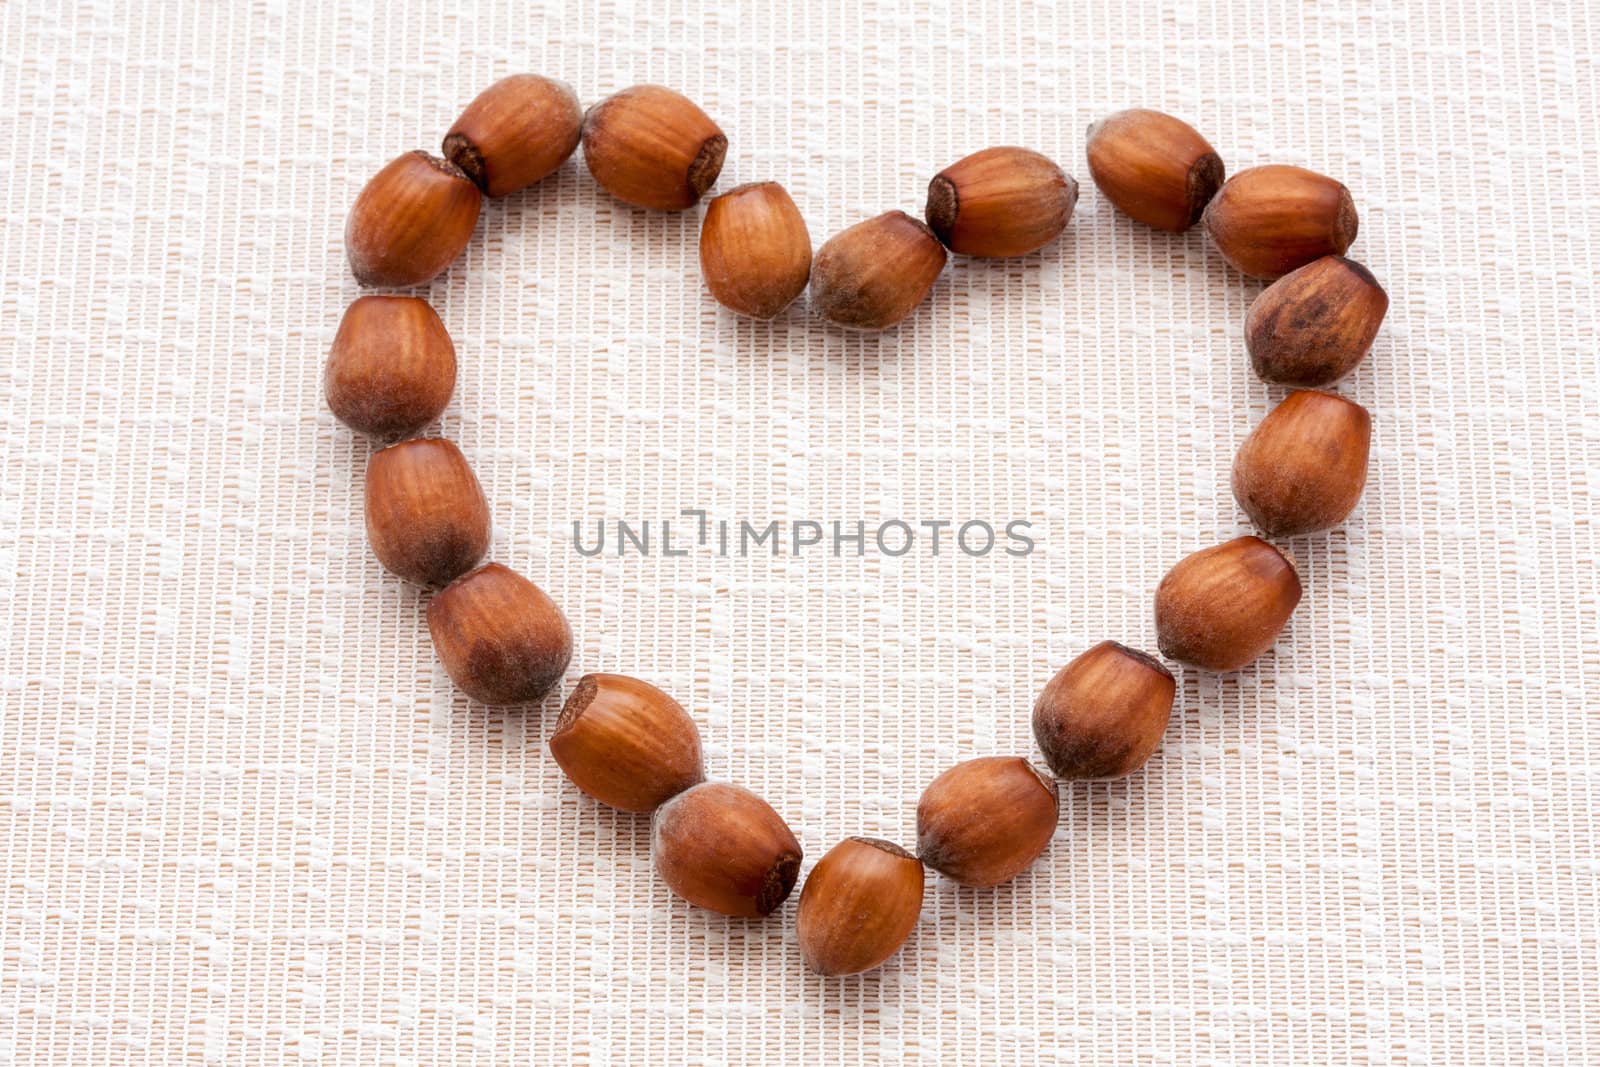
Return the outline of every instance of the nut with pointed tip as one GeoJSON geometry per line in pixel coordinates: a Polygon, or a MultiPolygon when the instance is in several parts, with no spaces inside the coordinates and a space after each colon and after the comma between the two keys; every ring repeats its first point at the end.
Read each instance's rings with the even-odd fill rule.
{"type": "Polygon", "coordinates": [[[1152,110],[1134,109],[1114,113],[1089,128],[1086,153],[1091,177],[1102,193],[1120,211],[1137,221],[1163,231],[1182,232],[1195,225],[1225,179],[1225,166],[1213,147],[1195,129],[1176,117],[1152,110]]]}
{"type": "Polygon", "coordinates": [[[1157,749],[1168,722],[1175,694],[1174,676],[1154,657],[1112,641],[1103,641],[1078,656],[1054,676],[1042,691],[1033,710],[1032,729],[1049,766],[1058,777],[1070,779],[1112,779],[1126,776],[1141,767],[1157,749]]]}
{"type": "Polygon", "coordinates": [[[1041,774],[1029,761],[1018,757],[983,757],[960,763],[941,774],[925,789],[917,808],[918,854],[923,863],[964,885],[982,887],[1005,883],[1026,869],[1047,848],[1059,819],[1059,796],[1056,781],[1041,774]]]}
{"type": "Polygon", "coordinates": [[[470,102],[444,138],[442,154],[456,164],[483,192],[492,197],[501,197],[533,184],[555,171],[578,147],[583,113],[573,90],[564,82],[532,74],[518,74],[499,79],[470,102]]]}
{"type": "Polygon", "coordinates": [[[341,422],[359,432],[382,437],[407,436],[438,417],[447,405],[456,381],[457,363],[453,343],[438,315],[425,300],[407,296],[363,295],[348,307],[338,327],[325,369],[324,389],[329,407],[341,422]]]}
{"type": "Polygon", "coordinates": [[[765,801],[748,790],[727,783],[698,783],[662,804],[655,812],[652,825],[652,857],[657,871],[673,892],[690,903],[729,916],[752,918],[767,916],[788,898],[797,878],[802,858],[801,847],[786,823],[765,801]]]}
{"type": "Polygon", "coordinates": [[[1267,165],[1246,169],[1227,181],[1204,211],[1204,228],[1225,259],[1239,271],[1256,278],[1275,279],[1326,255],[1342,255],[1357,237],[1359,218],[1348,188],[1333,179],[1298,166],[1267,165]]]}
{"type": "Polygon", "coordinates": [[[539,700],[559,681],[572,654],[572,634],[558,606],[532,582],[499,564],[489,563],[461,577],[434,597],[427,609],[427,621],[435,648],[450,678],[470,697],[486,704],[505,705],[539,700]]]}
{"type": "Polygon", "coordinates": [[[1301,584],[1293,564],[1271,544],[1249,535],[1186,556],[1163,577],[1156,592],[1155,618],[1160,650],[1166,657],[1214,671],[1232,671],[1246,666],[1271,647],[1301,598],[1301,584]]]}
{"type": "Polygon", "coordinates": [[[1370,414],[1364,407],[1335,394],[1313,391],[1294,391],[1263,419],[1240,448],[1233,468],[1232,485],[1235,497],[1254,523],[1272,537],[1290,537],[1327,530],[1344,520],[1358,503],[1366,483],[1371,432],[1370,414]]]}
{"type": "Polygon", "coordinates": [[[797,937],[805,963],[813,972],[826,976],[854,974],[873,969],[897,952],[914,928],[920,915],[925,879],[922,863],[900,846],[878,839],[852,836],[834,847],[819,861],[808,876],[801,893],[797,913],[797,937]]]}
{"type": "Polygon", "coordinates": [[[804,219],[792,199],[780,184],[770,181],[743,185],[711,200],[704,216],[699,245],[700,261],[707,285],[716,300],[733,311],[761,319],[771,319],[785,309],[803,291],[810,275],[812,258],[810,238],[804,219]]]}
{"type": "Polygon", "coordinates": [[[1048,158],[1027,148],[1004,146],[981,150],[945,168],[929,183],[925,214],[929,227],[952,252],[987,258],[1017,256],[1037,250],[1060,236],[1070,218],[1078,196],[1077,183],[1048,158]]]}
{"type": "Polygon", "coordinates": [[[904,320],[925,298],[948,260],[945,247],[927,225],[896,209],[850,227],[831,237],[817,252],[811,274],[811,297],[814,308],[827,319],[845,327],[867,330],[883,330],[904,320]]]}
{"type": "Polygon", "coordinates": [[[693,206],[715,182],[721,170],[727,146],[726,136],[697,105],[673,90],[657,85],[642,85],[626,89],[593,106],[583,118],[582,141],[585,159],[593,178],[613,196],[637,207],[679,212],[693,206]]]}
{"type": "Polygon", "coordinates": [[[478,188],[457,165],[418,150],[402,155],[381,169],[358,194],[346,222],[345,241],[352,272],[361,285],[403,287],[424,284],[440,274],[458,257],[470,239],[479,214],[482,196],[478,188]]]}
{"type": "Polygon", "coordinates": [[[1257,296],[1247,314],[1244,339],[1255,371],[1263,381],[1310,388],[1331,385],[1349,374],[1364,360],[1386,315],[1390,299],[1366,267],[1342,256],[1324,256],[1283,276],[1257,296]]]}
{"type": "Polygon", "coordinates": [[[447,439],[411,439],[374,452],[366,468],[365,515],[369,543],[380,562],[393,573],[417,584],[444,586],[475,566],[487,551],[490,538],[490,513],[482,488],[458,447],[447,439]]]}
{"type": "Polygon", "coordinates": [[[684,709],[665,692],[643,681],[626,676],[602,673],[583,676],[564,706],[549,744],[555,760],[580,790],[604,804],[629,812],[652,812],[665,801],[704,780],[700,739],[696,726],[684,709]]]}

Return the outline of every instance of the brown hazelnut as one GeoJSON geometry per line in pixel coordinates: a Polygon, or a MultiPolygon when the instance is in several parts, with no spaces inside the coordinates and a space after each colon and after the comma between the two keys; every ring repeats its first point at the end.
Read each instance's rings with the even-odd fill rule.
{"type": "Polygon", "coordinates": [[[536,701],[545,695],[561,678],[573,651],[569,626],[556,604],[533,583],[500,564],[490,563],[468,573],[437,594],[427,608],[427,620],[436,651],[454,683],[476,701],[499,705],[536,701]]]}
{"type": "Polygon", "coordinates": [[[657,871],[672,891],[690,903],[729,916],[754,918],[768,915],[788,897],[797,878],[803,855],[799,844],[783,819],[763,800],[747,789],[724,783],[700,783],[680,793],[657,808],[652,825],[652,856],[657,871]]]}
{"type": "Polygon", "coordinates": [[[452,340],[433,308],[421,298],[403,296],[363,295],[350,304],[338,327],[325,369],[324,388],[329,407],[341,422],[359,432],[383,437],[410,435],[438,417],[447,405],[456,381],[457,363],[452,340]]]}
{"type": "Polygon", "coordinates": [[[1023,255],[1043,247],[1061,234],[1070,219],[1078,194],[1077,183],[1048,158],[1035,151],[1018,147],[994,147],[971,154],[941,171],[929,184],[925,215],[929,227],[952,252],[979,257],[1003,257],[1023,255]]]}
{"type": "Polygon", "coordinates": [[[1359,218],[1348,188],[1333,179],[1296,166],[1267,165],[1246,169],[1228,180],[1206,208],[1203,217],[1205,229],[1225,259],[1238,270],[1255,278],[1274,279],[1326,255],[1342,255],[1357,237],[1359,218]]]}
{"type": "Polygon", "coordinates": [[[741,186],[709,201],[700,233],[700,261],[707,285],[716,300],[735,312],[769,320],[785,309],[805,288],[811,269],[811,242],[804,219],[789,194],[778,183],[769,181],[741,186]]]}
{"type": "Polygon", "coordinates": [[[443,586],[475,566],[487,551],[490,538],[490,513],[483,491],[469,464],[455,443],[442,439],[414,439],[390,446],[374,453],[368,463],[365,494],[365,514],[369,543],[380,562],[395,575],[419,584],[443,586]]]}
{"type": "Polygon", "coordinates": [[[607,805],[629,812],[650,812],[675,795],[704,780],[701,745],[696,725],[682,707],[665,692],[641,680],[614,674],[585,675],[564,706],[549,744],[555,760],[581,791],[607,805]]]}
{"type": "Polygon", "coordinates": [[[1027,868],[1048,846],[1060,816],[1056,781],[1040,774],[1032,764],[1019,757],[982,757],[958,764],[937,777],[923,793],[917,808],[918,854],[924,864],[967,886],[992,886],[1006,882],[1027,868]]]}
{"type": "Polygon", "coordinates": [[[1214,547],[1194,552],[1175,565],[1162,579],[1157,589],[1155,615],[1160,652],[1169,658],[1214,671],[1233,671],[1250,663],[1271,647],[1301,598],[1301,583],[1292,563],[1273,546],[1253,536],[1243,536],[1214,547]]]}
{"type": "Polygon", "coordinates": [[[443,154],[457,165],[487,195],[498,198],[533,184],[557,169],[578,147],[583,112],[575,95],[566,83],[537,75],[519,74],[503,78],[489,86],[469,104],[443,139],[443,154]]]}
{"type": "Polygon", "coordinates": [[[855,974],[877,967],[895,953],[907,939],[918,921],[924,892],[924,866],[910,852],[887,841],[852,836],[834,847],[819,861],[808,876],[801,893],[797,913],[797,935],[804,961],[813,972],[827,976],[855,974]]]}
{"type": "Polygon", "coordinates": [[[1181,119],[1153,110],[1135,109],[1117,112],[1089,128],[1086,158],[1093,181],[1115,208],[1139,222],[1164,231],[1181,232],[1195,225],[1225,179],[1225,167],[1219,155],[1199,133],[1181,119]]]}
{"type": "Polygon", "coordinates": [[[1294,391],[1263,419],[1240,448],[1233,469],[1232,485],[1235,497],[1254,523],[1272,537],[1290,537],[1327,530],[1345,519],[1358,503],[1366,482],[1371,432],[1370,415],[1364,407],[1337,395],[1313,391],[1294,391]]]}
{"type": "Polygon", "coordinates": [[[345,241],[352,272],[361,285],[403,287],[425,284],[446,269],[464,249],[479,218],[481,191],[457,165],[418,150],[398,157],[377,173],[358,194],[346,222],[345,241]]]}
{"type": "Polygon", "coordinates": [[[1033,711],[1033,731],[1048,764],[1057,777],[1073,779],[1112,779],[1126,776],[1141,767],[1157,748],[1168,723],[1176,689],[1173,674],[1152,656],[1112,641],[1102,641],[1074,659],[1054,676],[1041,692],[1033,711]]]}
{"type": "Polygon", "coordinates": [[[867,330],[882,330],[901,322],[924,300],[946,263],[946,248],[926,225],[901,211],[891,211],[845,229],[828,240],[817,252],[811,275],[811,299],[818,313],[841,326],[867,330]]]}
{"type": "Polygon", "coordinates": [[[586,162],[595,180],[613,196],[637,207],[678,212],[694,205],[715,182],[721,170],[727,146],[723,132],[697,105],[673,90],[657,85],[643,85],[626,89],[593,106],[583,119],[582,142],[586,162]]]}
{"type": "Polygon", "coordinates": [[[1329,386],[1354,370],[1364,360],[1385,317],[1390,300],[1373,275],[1361,264],[1340,256],[1324,256],[1283,276],[1257,296],[1247,314],[1244,336],[1253,366],[1260,379],[1277,384],[1307,387],[1329,386]]]}

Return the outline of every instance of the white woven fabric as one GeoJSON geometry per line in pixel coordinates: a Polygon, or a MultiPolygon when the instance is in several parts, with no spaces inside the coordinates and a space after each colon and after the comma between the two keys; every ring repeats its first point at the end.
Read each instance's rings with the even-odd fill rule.
{"type": "Polygon", "coordinates": [[[1600,402],[1597,14],[1583,2],[1141,3],[785,3],[206,4],[15,1],[0,7],[0,868],[0,1061],[22,1064],[561,1063],[1591,1064],[1600,1062],[1600,590],[1596,580],[1600,402]],[[768,922],[727,921],[682,905],[650,874],[646,823],[580,798],[544,746],[559,698],[587,669],[632,672],[670,689],[701,723],[711,771],[770,797],[815,859],[850,833],[910,841],[920,788],[957,759],[1032,751],[1028,708],[1051,672],[1099,638],[1152,646],[1151,590],[1171,562],[1245,528],[1226,481],[1235,447],[1280,393],[1253,378],[1240,340],[1243,312],[1259,287],[1225,268],[1200,234],[1160,236],[1117,216],[1086,179],[1083,130],[1106,111],[1140,104],[1191,118],[1235,170],[1269,160],[1307,165],[1345,180],[1362,211],[1356,255],[1385,281],[1394,303],[1372,357],[1343,389],[1373,411],[1376,447],[1364,505],[1341,531],[1292,541],[1308,593],[1274,654],[1232,678],[1185,672],[1167,744],[1132,780],[1063,789],[1061,829],[1043,861],[1009,887],[972,892],[932,878],[920,928],[894,962],[862,978],[822,981],[801,967],[790,904],[768,922]],[[494,505],[494,552],[566,605],[579,647],[562,694],[524,714],[471,707],[435,664],[415,591],[383,572],[364,547],[360,484],[370,445],[336,423],[320,397],[320,367],[342,310],[359,292],[343,263],[342,217],[367,176],[403,149],[434,147],[462,104],[497,76],[525,69],[568,79],[586,103],[637,81],[667,82],[702,102],[731,138],[720,188],[773,177],[799,202],[816,239],[892,206],[919,211],[928,177],[969,150],[1010,142],[1044,150],[1084,182],[1065,238],[1017,262],[955,261],[915,319],[886,336],[845,336],[796,309],[772,326],[736,321],[704,293],[695,256],[698,216],[637,213],[600,194],[576,159],[535,190],[488,204],[467,254],[427,292],[458,343],[461,381],[441,427],[473,461],[494,505]],[[693,506],[733,520],[1031,519],[1040,547],[1029,556],[581,557],[570,544],[573,520],[670,518],[693,506]]]}

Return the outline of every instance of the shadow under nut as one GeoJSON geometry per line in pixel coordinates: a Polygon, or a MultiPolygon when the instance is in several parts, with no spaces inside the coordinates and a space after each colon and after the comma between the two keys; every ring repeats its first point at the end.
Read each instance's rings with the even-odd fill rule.
{"type": "Polygon", "coordinates": [[[434,597],[427,608],[427,620],[436,651],[452,680],[465,694],[485,704],[504,705],[540,700],[559,681],[572,654],[572,637],[568,624],[556,604],[533,583],[500,564],[489,563],[461,577],[434,597]]]}

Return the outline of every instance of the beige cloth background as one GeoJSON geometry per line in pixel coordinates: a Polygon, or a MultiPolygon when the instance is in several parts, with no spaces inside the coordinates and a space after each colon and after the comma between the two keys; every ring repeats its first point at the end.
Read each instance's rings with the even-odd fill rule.
{"type": "Polygon", "coordinates": [[[1583,3],[1171,3],[557,4],[13,3],[0,7],[0,149],[4,155],[0,490],[0,1061],[42,1063],[928,1063],[1223,1064],[1600,1063],[1597,471],[1597,16],[1583,3]],[[1039,147],[1086,181],[1076,219],[1057,245],[1014,263],[955,261],[915,319],[884,337],[834,333],[798,309],[770,327],[734,320],[703,293],[694,252],[698,217],[639,214],[600,195],[576,160],[538,189],[489,205],[465,257],[427,292],[459,344],[462,379],[440,430],[462,444],[494,500],[495,557],[527,572],[568,608],[579,641],[573,669],[635,672],[675,692],[701,722],[713,773],[757,788],[792,821],[812,861],[848,833],[910,840],[919,789],[954,760],[1032,750],[1027,711],[1053,669],[1104,636],[1151,646],[1150,592],[1177,557],[1244,529],[1226,483],[1234,448],[1279,394],[1252,378],[1239,336],[1257,286],[1226,270],[1199,234],[1159,236],[1119,219],[1085,179],[1084,127],[1109,109],[1148,104],[1192,118],[1236,170],[1265,160],[1306,164],[1347,181],[1363,212],[1357,254],[1389,285],[1394,307],[1371,359],[1345,388],[1375,415],[1373,477],[1362,508],[1342,530],[1293,542],[1309,593],[1274,654],[1233,678],[1186,672],[1165,748],[1131,781],[1064,788],[1060,833],[1034,871],[993,893],[931,880],[920,930],[894,963],[867,977],[823,982],[801,968],[790,905],[768,923],[729,922],[682,906],[649,873],[646,824],[581,799],[546,755],[553,708],[488,712],[457,697],[433,659],[415,591],[383,573],[364,548],[360,477],[370,446],[335,423],[319,397],[320,366],[343,307],[359,292],[342,263],[342,216],[366,177],[403,149],[434,146],[460,106],[497,75],[526,68],[566,77],[586,102],[640,80],[680,86],[721,121],[733,145],[720,187],[775,177],[795,194],[817,239],[890,206],[918,210],[929,175],[965,152],[1000,142],[1039,147]],[[666,518],[695,505],[732,519],[1031,518],[1042,543],[1031,558],[582,559],[569,544],[572,520],[666,518]]]}

